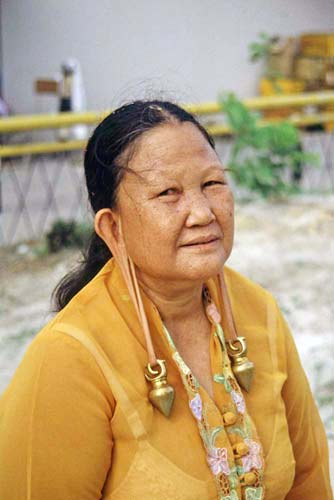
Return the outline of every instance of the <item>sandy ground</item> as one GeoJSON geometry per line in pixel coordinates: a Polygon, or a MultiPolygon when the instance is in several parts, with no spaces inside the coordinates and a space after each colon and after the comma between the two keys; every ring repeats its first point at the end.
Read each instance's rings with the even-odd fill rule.
{"type": "MultiPolygon", "coordinates": [[[[271,291],[277,299],[294,335],[300,355],[326,427],[331,449],[333,448],[333,420],[334,386],[333,372],[334,350],[333,334],[334,312],[333,300],[334,294],[334,196],[313,196],[295,197],[287,202],[268,203],[260,200],[236,204],[236,232],[234,248],[228,264],[271,291]]],[[[36,245],[21,245],[14,248],[0,251],[1,266],[0,271],[0,393],[6,387],[28,344],[35,334],[50,318],[49,305],[50,294],[57,282],[76,261],[78,253],[74,251],[64,251],[58,254],[41,257],[36,255],[36,245]]]]}

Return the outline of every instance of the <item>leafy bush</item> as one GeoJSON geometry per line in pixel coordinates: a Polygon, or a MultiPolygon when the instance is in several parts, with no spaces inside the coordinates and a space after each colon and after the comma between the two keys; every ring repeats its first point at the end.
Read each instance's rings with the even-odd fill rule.
{"type": "Polygon", "coordinates": [[[316,154],[302,152],[298,130],[291,123],[283,122],[268,124],[264,125],[260,123],[258,115],[248,110],[245,106],[234,94],[230,93],[220,99],[221,106],[234,137],[234,141],[228,166],[236,183],[260,194],[265,197],[286,195],[298,191],[297,186],[284,180],[283,175],[287,168],[291,169],[293,175],[298,176],[303,162],[317,163],[318,158],[316,154]]]}
{"type": "Polygon", "coordinates": [[[83,223],[79,223],[73,220],[67,221],[60,219],[53,223],[51,230],[46,235],[47,248],[50,253],[54,253],[59,251],[64,248],[74,247],[79,248],[83,248],[87,244],[93,229],[90,225],[83,223]]]}
{"type": "Polygon", "coordinates": [[[282,90],[279,84],[278,79],[283,77],[280,71],[271,67],[269,61],[272,54],[280,39],[277,35],[271,36],[266,33],[260,33],[257,40],[253,42],[248,45],[249,55],[250,61],[254,63],[263,60],[265,63],[265,77],[271,80],[277,93],[281,93],[282,90]]]}

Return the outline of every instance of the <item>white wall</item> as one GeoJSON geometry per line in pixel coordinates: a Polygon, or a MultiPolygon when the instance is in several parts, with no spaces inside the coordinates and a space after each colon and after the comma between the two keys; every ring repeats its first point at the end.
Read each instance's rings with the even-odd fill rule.
{"type": "Polygon", "coordinates": [[[232,89],[242,96],[255,95],[260,67],[249,64],[247,45],[262,31],[292,35],[307,31],[334,31],[334,0],[326,0],[111,0],[2,0],[2,15],[4,96],[16,112],[41,112],[56,106],[55,99],[34,95],[33,82],[36,77],[51,76],[58,70],[62,60],[72,55],[81,61],[90,109],[99,109],[116,105],[122,100],[143,95],[145,89],[161,89],[178,99],[186,101],[214,100],[220,90],[232,89]]]}

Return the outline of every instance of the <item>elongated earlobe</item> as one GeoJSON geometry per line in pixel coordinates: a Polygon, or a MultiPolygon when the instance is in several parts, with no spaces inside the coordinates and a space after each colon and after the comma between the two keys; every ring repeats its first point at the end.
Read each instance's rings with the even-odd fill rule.
{"type": "Polygon", "coordinates": [[[135,266],[127,252],[122,231],[121,218],[116,221],[111,209],[103,209],[96,214],[94,223],[96,232],[105,242],[108,246],[121,271],[143,330],[148,357],[148,363],[144,372],[146,379],[152,383],[153,387],[149,392],[149,398],[153,405],[166,416],[169,416],[174,400],[174,389],[167,382],[167,373],[165,364],[165,360],[157,359],[154,348],[144,307],[136,275],[135,266]]]}

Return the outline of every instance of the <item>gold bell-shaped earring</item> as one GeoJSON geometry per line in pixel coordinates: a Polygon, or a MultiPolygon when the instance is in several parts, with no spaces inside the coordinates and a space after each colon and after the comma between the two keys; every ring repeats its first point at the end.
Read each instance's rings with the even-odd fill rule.
{"type": "Polygon", "coordinates": [[[245,337],[237,337],[235,340],[227,341],[226,345],[228,354],[231,359],[232,363],[232,370],[238,382],[242,388],[248,392],[250,389],[253,377],[254,371],[254,364],[246,357],[247,351],[246,341],[245,337]]]}
{"type": "Polygon", "coordinates": [[[146,367],[145,374],[145,378],[152,383],[153,387],[149,393],[149,399],[153,405],[155,407],[162,413],[167,417],[169,417],[173,404],[174,400],[175,394],[174,388],[168,384],[167,379],[167,372],[166,365],[164,360],[157,359],[157,364],[161,370],[154,370],[149,362],[146,367]]]}

